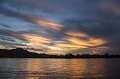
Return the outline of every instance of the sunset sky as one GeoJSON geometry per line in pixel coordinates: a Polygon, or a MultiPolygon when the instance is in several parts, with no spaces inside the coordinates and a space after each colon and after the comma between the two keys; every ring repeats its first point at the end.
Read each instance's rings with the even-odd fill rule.
{"type": "Polygon", "coordinates": [[[99,53],[105,51],[115,51],[119,52],[120,44],[120,0],[0,0],[0,48],[2,49],[6,48],[4,49],[19,48],[17,47],[24,48],[28,48],[29,52],[31,48],[37,49],[35,50],[31,50],[38,53],[59,54],[64,54],[69,52],[74,54],[79,53],[99,53]],[[42,48],[42,51],[38,50],[42,48]]]}

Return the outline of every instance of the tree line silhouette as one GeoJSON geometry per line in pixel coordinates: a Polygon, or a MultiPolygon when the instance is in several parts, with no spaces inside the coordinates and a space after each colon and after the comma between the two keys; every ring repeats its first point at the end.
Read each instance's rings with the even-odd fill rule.
{"type": "Polygon", "coordinates": [[[114,54],[105,53],[104,55],[96,54],[91,54],[93,55],[89,54],[80,54],[82,55],[78,54],[74,55],[70,53],[68,53],[64,55],[51,55],[43,53],[44,54],[33,53],[35,52],[30,52],[24,49],[20,48],[15,48],[17,49],[6,50],[8,49],[0,49],[0,58],[120,58],[120,55],[119,54],[113,55],[114,54]]]}

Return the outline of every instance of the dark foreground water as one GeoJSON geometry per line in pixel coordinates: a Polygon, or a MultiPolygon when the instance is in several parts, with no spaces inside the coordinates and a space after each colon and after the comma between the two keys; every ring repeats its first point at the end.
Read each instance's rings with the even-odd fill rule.
{"type": "Polygon", "coordinates": [[[22,58],[24,59],[16,58],[7,58],[9,59],[4,58],[0,58],[0,79],[120,79],[120,59],[112,59],[114,58],[108,59],[75,59],[44,59],[22,58]]]}

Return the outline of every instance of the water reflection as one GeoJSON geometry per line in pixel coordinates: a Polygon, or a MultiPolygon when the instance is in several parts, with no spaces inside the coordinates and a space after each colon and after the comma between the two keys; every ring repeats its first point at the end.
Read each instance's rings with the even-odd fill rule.
{"type": "Polygon", "coordinates": [[[114,72],[115,73],[119,73],[119,71],[113,70],[115,69],[111,67],[120,66],[116,61],[118,60],[114,59],[33,59],[27,58],[21,59],[17,58],[19,59],[0,59],[0,79],[105,79],[107,78],[112,79],[120,77],[116,75],[112,75],[111,77],[112,72],[114,72]],[[111,69],[113,71],[111,72],[109,72],[111,69]],[[112,62],[114,63],[112,66],[112,62]],[[117,65],[114,65],[115,64],[117,65]]]}

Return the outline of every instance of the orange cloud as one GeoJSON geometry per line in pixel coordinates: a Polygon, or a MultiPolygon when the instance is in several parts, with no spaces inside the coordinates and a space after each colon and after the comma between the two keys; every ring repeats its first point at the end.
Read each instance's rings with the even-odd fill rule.
{"type": "Polygon", "coordinates": [[[39,49],[40,47],[40,49],[46,45],[50,43],[51,43],[51,39],[46,38],[35,34],[29,34],[25,33],[27,34],[19,34],[15,35],[18,36],[22,38],[23,38],[29,42],[25,44],[27,45],[26,46],[33,48],[35,48],[39,49]]]}
{"type": "Polygon", "coordinates": [[[59,30],[64,26],[56,22],[49,20],[37,18],[34,18],[33,21],[38,24],[51,29],[55,30],[59,30]]]}
{"type": "Polygon", "coordinates": [[[82,46],[78,45],[80,46],[70,43],[72,44],[57,44],[54,46],[60,47],[60,48],[68,50],[68,51],[72,50],[76,50],[81,48],[85,48],[85,46],[80,45],[82,46]]]}
{"type": "Polygon", "coordinates": [[[45,38],[34,34],[22,34],[21,36],[25,39],[31,42],[40,43],[38,44],[50,43],[50,39],[45,38]]]}
{"type": "MultiPolygon", "coordinates": [[[[60,40],[65,41],[63,42],[57,42],[51,39],[52,38],[47,38],[34,34],[26,34],[28,33],[24,34],[20,34],[16,35],[21,37],[22,38],[23,38],[28,41],[27,45],[25,45],[33,48],[41,49],[41,48],[45,49],[45,52],[43,53],[52,53],[56,54],[55,53],[59,54],[60,53],[64,53],[76,50],[83,49],[87,48],[92,47],[98,46],[103,44],[107,42],[102,39],[94,38],[93,38],[87,35],[87,34],[76,32],[67,32],[66,34],[70,36],[66,37],[65,37],[60,40]],[[87,40],[79,39],[79,37],[83,37],[81,36],[86,37],[89,39],[87,40]]],[[[98,48],[92,48],[90,49],[96,50],[100,50],[100,48],[96,47],[98,48]]]]}
{"type": "MultiPolygon", "coordinates": [[[[22,34],[21,36],[25,39],[29,41],[28,46],[37,47],[35,48],[40,47],[48,48],[47,49],[46,53],[47,52],[52,52],[50,53],[58,52],[59,54],[60,51],[64,51],[62,52],[67,51],[71,51],[81,49],[92,47],[104,44],[105,43],[106,43],[104,40],[95,38],[89,37],[89,41],[85,40],[82,40],[78,38],[74,37],[66,37],[61,39],[65,41],[63,44],[63,42],[59,42],[58,44],[58,42],[54,42],[53,40],[48,38],[44,38],[44,37],[33,34],[22,34]],[[50,45],[47,45],[51,43],[53,43],[53,45],[49,46],[50,45]]],[[[87,35],[85,34],[81,34],[83,33],[76,35],[78,36],[86,36],[87,38],[87,35]]],[[[67,33],[70,34],[73,36],[74,33],[67,33]]]]}
{"type": "Polygon", "coordinates": [[[79,32],[75,31],[70,31],[65,33],[70,36],[63,38],[61,39],[65,41],[69,43],[62,43],[58,44],[57,42],[56,46],[62,48],[66,48],[68,50],[74,50],[87,48],[92,47],[98,46],[103,44],[107,42],[106,41],[102,39],[96,38],[91,37],[84,33],[79,32]],[[87,40],[81,39],[78,37],[84,37],[89,39],[87,40]]]}
{"type": "Polygon", "coordinates": [[[66,38],[63,38],[63,40],[66,40],[74,44],[79,45],[92,46],[100,45],[105,43],[106,42],[102,39],[96,38],[91,37],[84,33],[75,31],[70,31],[65,33],[70,36],[66,38]],[[83,40],[77,37],[85,37],[89,39],[87,40],[83,40]]]}
{"type": "Polygon", "coordinates": [[[70,31],[66,32],[67,35],[77,37],[86,37],[87,35],[87,34],[75,31],[70,31]]]}
{"type": "MultiPolygon", "coordinates": [[[[32,50],[39,53],[46,53],[53,54],[57,53],[57,54],[61,53],[61,50],[63,54],[65,50],[66,51],[67,50],[53,45],[49,45],[50,43],[54,43],[55,42],[51,39],[40,36],[35,34],[30,34],[26,33],[24,34],[13,34],[22,38],[23,38],[29,42],[25,44],[27,45],[26,46],[30,47],[29,48],[41,49],[44,51],[38,51],[32,50]]],[[[24,46],[23,48],[25,48],[24,46]]],[[[30,49],[30,51],[31,51],[31,50],[30,49]]]]}

